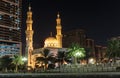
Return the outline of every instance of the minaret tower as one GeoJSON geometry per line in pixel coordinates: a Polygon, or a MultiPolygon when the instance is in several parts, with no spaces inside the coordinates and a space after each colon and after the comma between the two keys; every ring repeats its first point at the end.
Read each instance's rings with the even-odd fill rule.
{"type": "Polygon", "coordinates": [[[29,9],[27,13],[27,18],[26,23],[27,27],[26,32],[26,55],[28,59],[28,66],[32,66],[32,58],[33,44],[33,33],[34,33],[32,29],[32,22],[33,24],[32,15],[31,6],[29,4],[29,8],[27,9],[29,9]]]}
{"type": "Polygon", "coordinates": [[[56,37],[58,41],[58,48],[62,48],[62,34],[61,29],[62,31],[61,21],[59,13],[57,15],[57,19],[56,20],[57,24],[56,28],[57,32],[56,37]]]}

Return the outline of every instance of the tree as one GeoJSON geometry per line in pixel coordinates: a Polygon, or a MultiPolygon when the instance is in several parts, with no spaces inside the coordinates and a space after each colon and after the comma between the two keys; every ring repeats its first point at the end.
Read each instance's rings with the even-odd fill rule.
{"type": "Polygon", "coordinates": [[[58,54],[58,60],[60,63],[60,65],[64,63],[63,62],[65,61],[65,52],[63,51],[59,51],[58,54]]]}
{"type": "Polygon", "coordinates": [[[107,46],[107,51],[106,55],[110,60],[110,58],[114,58],[115,61],[115,58],[120,57],[120,40],[116,39],[112,39],[107,42],[108,43],[107,46]]]}
{"type": "Polygon", "coordinates": [[[48,67],[48,61],[53,60],[55,58],[51,56],[53,55],[50,55],[50,50],[45,48],[43,51],[42,53],[41,51],[41,57],[37,57],[36,59],[38,62],[38,63],[42,61],[44,64],[44,69],[45,71],[48,67]]]}
{"type": "Polygon", "coordinates": [[[12,61],[13,64],[15,64],[15,71],[17,72],[18,71],[18,67],[19,65],[23,65],[24,63],[24,61],[22,61],[22,56],[18,55],[14,55],[14,57],[12,61]]]}
{"type": "Polygon", "coordinates": [[[9,57],[11,56],[2,56],[4,57],[0,58],[0,65],[3,70],[7,72],[7,69],[10,65],[12,61],[13,60],[9,57]]]}
{"type": "Polygon", "coordinates": [[[68,57],[74,57],[74,63],[76,64],[77,63],[77,59],[81,59],[85,57],[86,56],[85,53],[85,49],[80,47],[78,44],[73,43],[68,49],[67,56],[68,57]]]}

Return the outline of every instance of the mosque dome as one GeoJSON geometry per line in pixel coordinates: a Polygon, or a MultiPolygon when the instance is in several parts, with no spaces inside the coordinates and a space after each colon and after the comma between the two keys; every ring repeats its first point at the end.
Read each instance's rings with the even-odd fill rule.
{"type": "Polygon", "coordinates": [[[44,47],[57,47],[58,46],[58,42],[56,38],[52,37],[48,37],[47,39],[46,37],[44,44],[45,44],[44,47]]]}

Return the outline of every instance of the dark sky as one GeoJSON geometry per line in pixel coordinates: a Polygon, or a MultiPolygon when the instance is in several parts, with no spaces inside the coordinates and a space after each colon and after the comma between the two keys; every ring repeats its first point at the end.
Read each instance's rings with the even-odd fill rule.
{"type": "Polygon", "coordinates": [[[107,38],[108,39],[112,37],[119,36],[120,34],[120,1],[118,0],[23,0],[23,17],[22,22],[23,20],[22,29],[22,33],[23,47],[25,44],[25,35],[26,23],[25,25],[26,19],[26,13],[28,9],[29,1],[31,4],[31,5],[33,13],[33,20],[34,40],[34,47],[36,48],[40,47],[41,43],[42,42],[48,37],[50,32],[52,31],[54,34],[55,36],[56,28],[55,30],[56,24],[56,16],[59,10],[62,22],[63,31],[69,30],[73,28],[80,28],[86,30],[86,34],[88,38],[90,38],[94,39],[96,44],[105,45],[106,45],[107,38]]]}

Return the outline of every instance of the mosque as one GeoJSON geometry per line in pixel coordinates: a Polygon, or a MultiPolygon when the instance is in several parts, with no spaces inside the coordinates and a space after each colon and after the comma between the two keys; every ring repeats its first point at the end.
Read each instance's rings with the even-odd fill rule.
{"type": "Polygon", "coordinates": [[[29,6],[27,14],[26,24],[27,28],[25,32],[26,34],[26,49],[28,60],[28,66],[32,66],[30,67],[35,68],[35,64],[36,58],[41,56],[40,51],[42,51],[42,49],[47,48],[52,49],[52,50],[50,51],[57,50],[56,53],[58,50],[59,49],[63,48],[62,47],[62,31],[61,20],[59,12],[57,15],[56,24],[57,24],[56,27],[56,37],[53,37],[51,36],[45,39],[44,43],[44,47],[39,49],[35,49],[34,51],[33,44],[33,38],[34,32],[32,28],[32,22],[33,24],[32,15],[31,6],[29,6]],[[53,49],[51,48],[55,48],[53,49]]]}
{"type": "MultiPolygon", "coordinates": [[[[62,28],[60,15],[59,13],[57,14],[56,23],[56,35],[54,38],[51,34],[51,36],[46,38],[44,41],[44,46],[42,48],[34,49],[33,46],[33,38],[34,32],[32,28],[33,21],[32,19],[32,15],[31,6],[29,6],[28,9],[26,23],[26,27],[27,27],[25,32],[26,34],[26,55],[28,60],[27,65],[28,66],[32,67],[34,70],[36,63],[36,59],[39,57],[43,57],[41,53],[43,53],[45,49],[48,49],[52,55],[56,57],[59,52],[67,52],[67,48],[63,48],[62,43],[62,41],[66,42],[64,40],[64,36],[62,34],[62,28]]],[[[74,41],[76,41],[80,43],[81,45],[83,44],[86,46],[84,47],[91,48],[92,52],[91,53],[92,57],[97,58],[98,58],[98,60],[102,57],[104,58],[106,56],[100,56],[103,54],[101,53],[106,53],[106,48],[100,49],[100,47],[95,47],[94,44],[94,40],[88,39],[87,40],[84,33],[85,32],[80,30],[79,32],[77,29],[77,34],[76,32],[76,31],[71,31],[74,32],[76,33],[74,33],[73,33],[71,37],[66,36],[67,38],[66,44],[70,43],[74,41]],[[74,37],[75,34],[81,38],[76,37],[75,35],[74,37]],[[76,38],[77,40],[72,39],[72,38],[76,38]],[[70,40],[70,37],[72,41],[70,42],[69,38],[70,40]],[[95,54],[96,51],[96,56],[95,54]],[[78,40],[79,39],[79,42],[78,40]]],[[[71,36],[71,32],[70,31],[70,33],[71,36]]],[[[65,36],[65,33],[64,34],[65,36]]]]}

